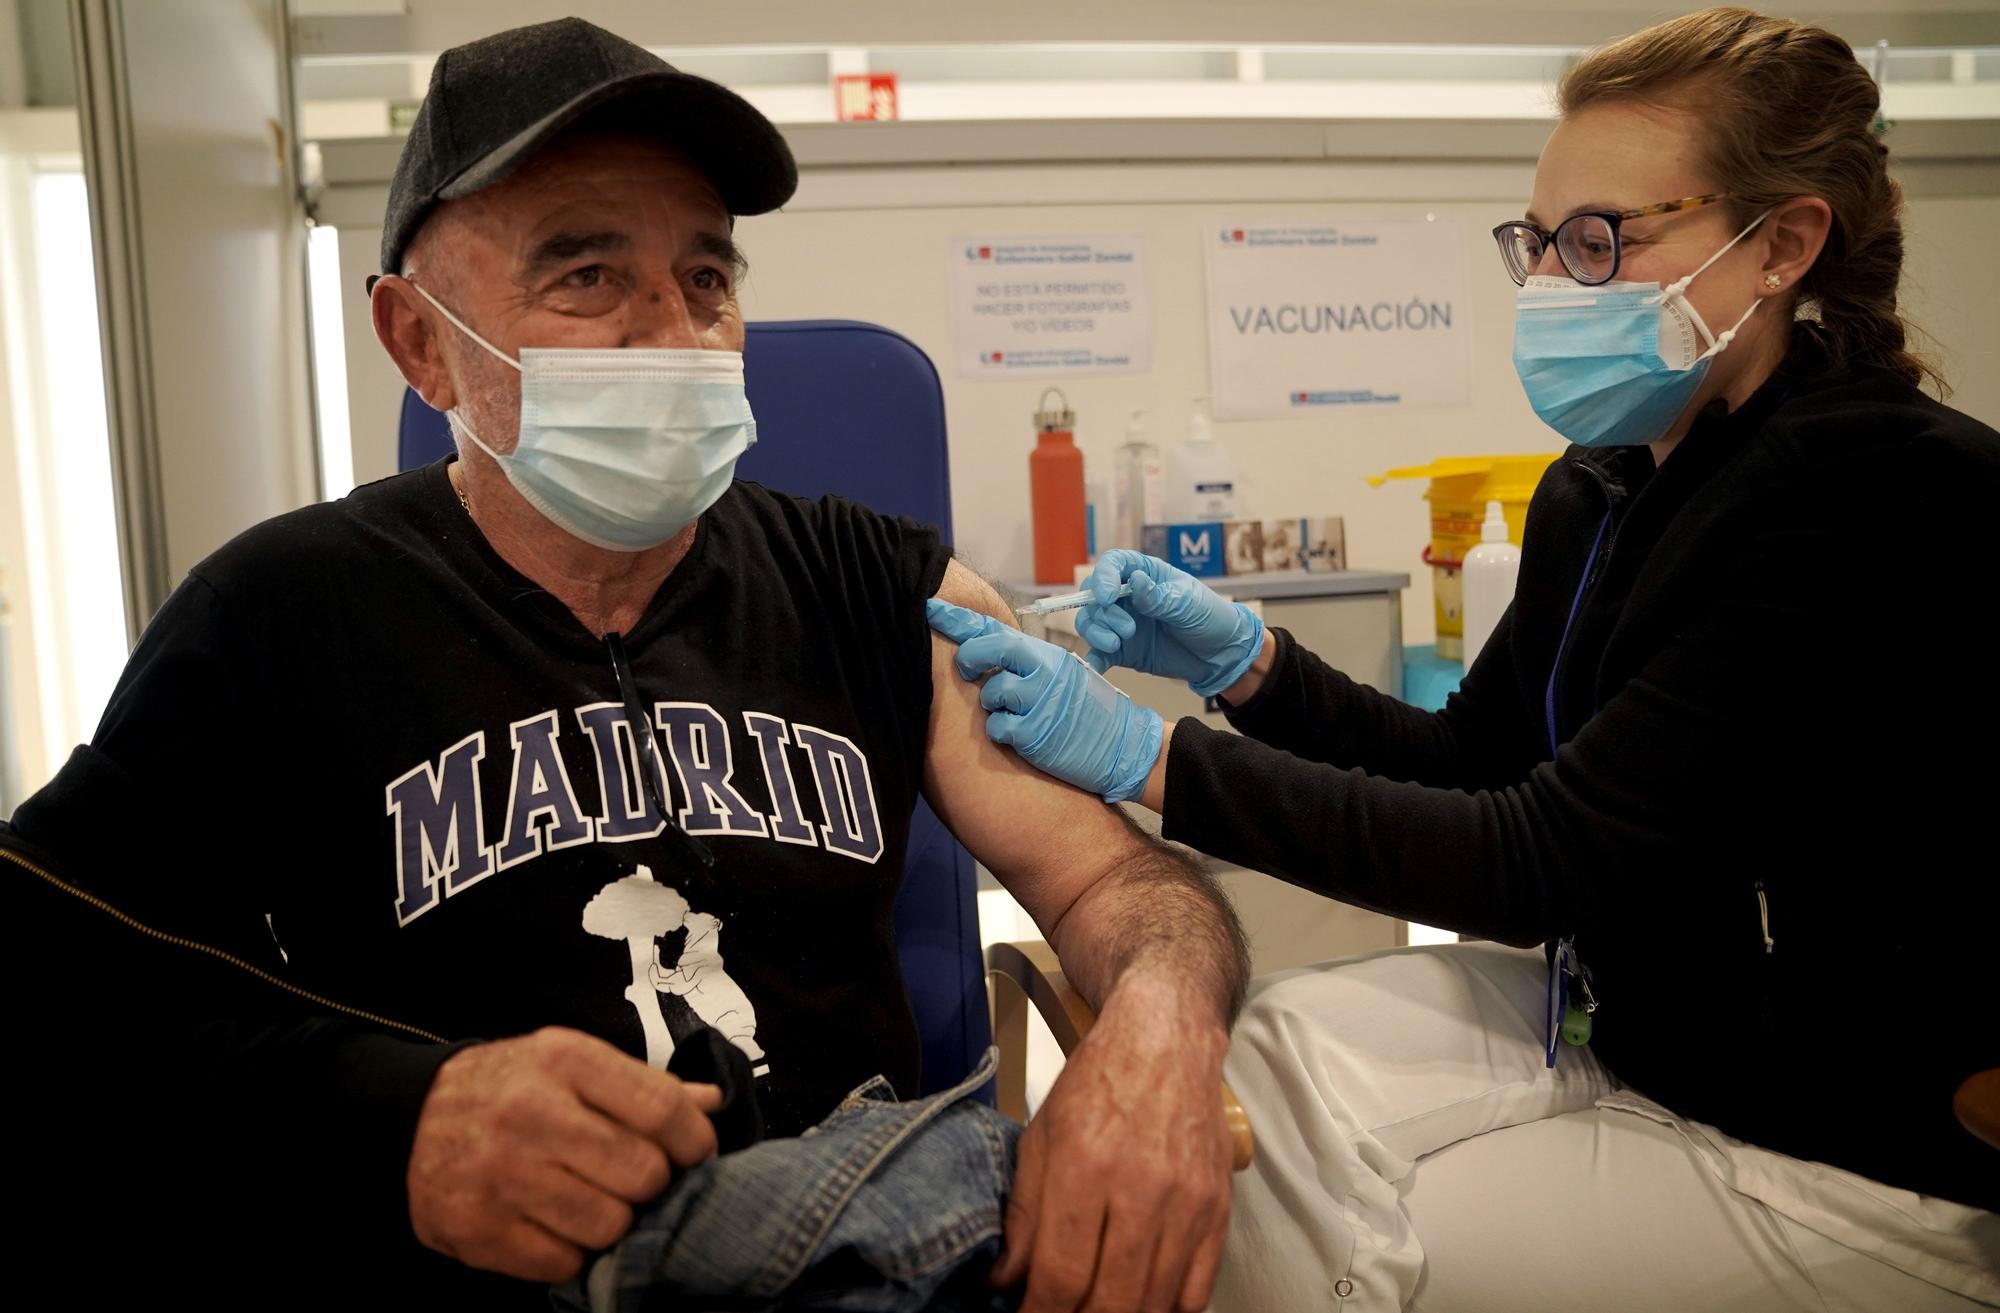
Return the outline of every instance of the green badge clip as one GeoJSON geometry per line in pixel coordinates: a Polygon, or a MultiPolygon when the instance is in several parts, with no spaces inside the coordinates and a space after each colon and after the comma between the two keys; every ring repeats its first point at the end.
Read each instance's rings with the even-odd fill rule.
{"type": "Polygon", "coordinates": [[[1572,1006],[1567,1008],[1559,1028],[1559,1033],[1564,1041],[1574,1046],[1586,1046],[1591,1038],[1593,1025],[1590,1013],[1578,1007],[1572,1006]]]}

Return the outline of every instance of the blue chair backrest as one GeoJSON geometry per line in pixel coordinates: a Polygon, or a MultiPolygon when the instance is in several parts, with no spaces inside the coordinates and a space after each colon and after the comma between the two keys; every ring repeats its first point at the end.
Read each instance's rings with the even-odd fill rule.
{"type": "MultiPolygon", "coordinates": [[[[943,397],[936,369],[920,347],[888,329],[851,320],[755,322],[746,326],[746,383],[759,440],[739,462],[738,475],[796,495],[840,494],[886,514],[900,514],[937,527],[948,544],[952,527],[943,397]]],[[[922,1040],[922,1094],[951,1087],[972,1070],[991,1040],[977,918],[975,867],[971,857],[920,798],[913,814],[904,877],[894,911],[899,953],[922,1040]]],[[[410,470],[450,454],[454,446],[444,417],[406,389],[399,433],[399,467],[410,470]]]]}

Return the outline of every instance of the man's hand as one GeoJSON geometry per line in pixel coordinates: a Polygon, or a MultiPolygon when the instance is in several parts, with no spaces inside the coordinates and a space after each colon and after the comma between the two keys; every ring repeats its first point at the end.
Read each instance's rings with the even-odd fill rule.
{"type": "Polygon", "coordinates": [[[1219,1024],[1190,1033],[1188,1001],[1174,982],[1124,979],[1024,1133],[1006,1221],[1006,1246],[992,1280],[1003,1288],[1028,1278],[1024,1313],[1108,1313],[1112,1310],[1194,1313],[1208,1304],[1225,1239],[1230,1205],[1231,1142],[1221,1106],[1221,1066],[1228,1038],[1219,1024]]]}
{"type": "Polygon", "coordinates": [[[561,1282],[579,1273],[586,1250],[609,1248],[631,1227],[633,1207],[664,1191],[674,1169],[695,1165],[716,1153],[716,1137],[706,1113],[720,1105],[721,1091],[713,1085],[684,1083],[589,1035],[560,1028],[546,1028],[527,1036],[472,1046],[441,1065],[420,1114],[406,1179],[412,1223],[419,1241],[466,1264],[532,1281],[561,1282]]]}

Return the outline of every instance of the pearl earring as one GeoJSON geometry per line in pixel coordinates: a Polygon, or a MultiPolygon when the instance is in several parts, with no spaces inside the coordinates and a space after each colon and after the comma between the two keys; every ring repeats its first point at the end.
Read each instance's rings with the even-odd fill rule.
{"type": "Polygon", "coordinates": [[[1781,285],[1782,281],[1781,277],[1774,273],[1765,275],[1764,284],[1766,288],[1775,290],[1781,285]]]}

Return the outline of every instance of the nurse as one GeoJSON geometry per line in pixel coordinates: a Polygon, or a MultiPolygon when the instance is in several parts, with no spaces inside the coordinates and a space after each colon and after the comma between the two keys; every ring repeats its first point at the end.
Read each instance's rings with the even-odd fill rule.
{"type": "MultiPolygon", "coordinates": [[[[1950,1097],[1963,1077],[2000,1063],[1995,1017],[1993,808],[2000,797],[2000,701],[1991,692],[1993,560],[2000,535],[2000,435],[1924,393],[1942,382],[1909,348],[1897,306],[1905,243],[1872,80],[1844,41],[1825,31],[1736,9],[1707,9],[1595,51],[1569,71],[1525,214],[1495,228],[1500,267],[1519,286],[1513,358],[1535,412],[1570,443],[1529,508],[1517,598],[1444,711],[1425,713],[1355,682],[1185,573],[1134,551],[1106,553],[1087,584],[1103,600],[1078,614],[1090,661],[936,602],[932,618],[982,692],[990,736],[1079,788],[1160,811],[1166,837],[1356,905],[1493,941],[1392,952],[1265,978],[1236,1032],[1227,1072],[1257,1126],[1260,1160],[1239,1184],[1218,1310],[1823,1307],[1971,1308],[2000,1298],[1999,1156],[1956,1125],[1950,1097]],[[1160,717],[1112,692],[1098,673],[1114,664],[1180,679],[1220,702],[1237,735],[1160,717]]],[[[1990,241],[1939,260],[1991,267],[1990,241]]]]}

